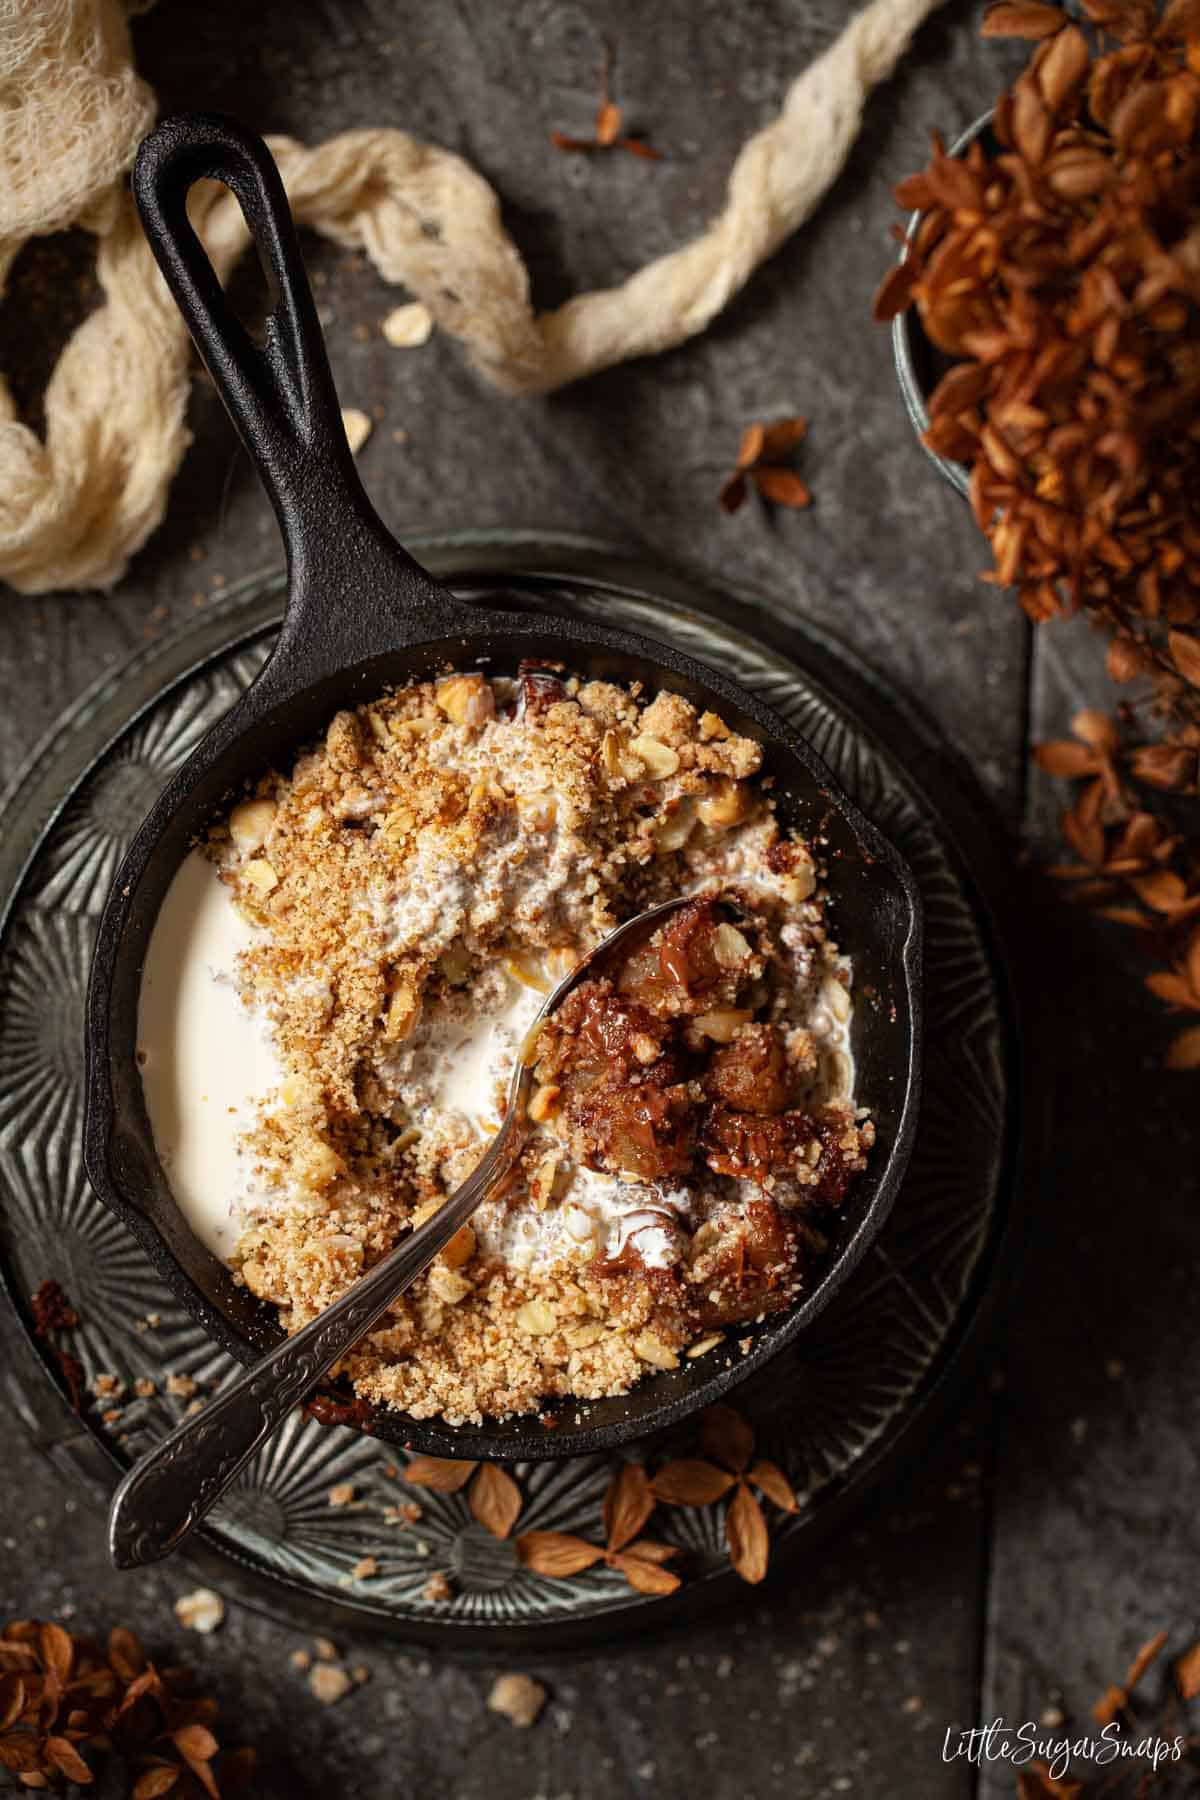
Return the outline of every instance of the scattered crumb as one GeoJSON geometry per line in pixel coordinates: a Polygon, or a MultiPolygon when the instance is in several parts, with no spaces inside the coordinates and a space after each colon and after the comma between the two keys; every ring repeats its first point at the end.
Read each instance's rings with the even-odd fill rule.
{"type": "Polygon", "coordinates": [[[135,1380],[133,1391],[138,1398],[149,1398],[155,1395],[157,1391],[155,1382],[146,1376],[135,1380]]]}
{"type": "Polygon", "coordinates": [[[125,1383],[114,1373],[100,1373],[95,1376],[92,1385],[92,1392],[98,1398],[120,1399],[125,1392],[125,1383]]]}
{"type": "Polygon", "coordinates": [[[371,1555],[367,1555],[360,1559],[352,1568],[351,1573],[354,1579],[359,1580],[370,1579],[379,1573],[380,1566],[377,1558],[371,1555]]]}
{"type": "Polygon", "coordinates": [[[197,1393],[197,1383],[192,1377],[186,1374],[169,1374],[166,1381],[166,1391],[171,1396],[184,1399],[190,1399],[197,1393]]]}
{"type": "Polygon", "coordinates": [[[178,1598],[174,1604],[175,1615],[181,1625],[204,1635],[214,1632],[224,1621],[226,1609],[222,1598],[211,1589],[200,1588],[178,1598]]]}
{"type": "Polygon", "coordinates": [[[315,1652],[318,1658],[323,1661],[336,1661],[339,1653],[335,1644],[325,1636],[318,1636],[313,1639],[315,1652]]]}
{"type": "Polygon", "coordinates": [[[511,1673],[497,1678],[487,1698],[488,1709],[505,1717],[517,1728],[526,1729],[532,1727],[539,1717],[547,1699],[546,1689],[524,1673],[511,1673]]]}
{"type": "Polygon", "coordinates": [[[411,302],[397,307],[384,318],[381,327],[382,335],[391,346],[399,348],[419,347],[428,340],[433,329],[433,315],[422,302],[411,302]]]}
{"type": "Polygon", "coordinates": [[[327,1498],[330,1507],[344,1507],[352,1504],[356,1496],[356,1490],[354,1484],[350,1482],[343,1482],[337,1484],[329,1490],[327,1498]]]}
{"type": "Polygon", "coordinates": [[[309,1651],[299,1648],[290,1653],[289,1660],[292,1667],[302,1672],[307,1671],[312,1663],[312,1657],[309,1651]]]}
{"type": "Polygon", "coordinates": [[[351,1677],[356,1685],[362,1685],[368,1682],[371,1677],[370,1669],[364,1664],[356,1664],[350,1671],[351,1677]]]}
{"type": "Polygon", "coordinates": [[[342,1669],[325,1661],[313,1667],[309,1674],[308,1683],[311,1693],[321,1704],[332,1705],[341,1700],[352,1689],[351,1677],[342,1669]]]}
{"type": "Polygon", "coordinates": [[[444,1572],[436,1571],[427,1580],[422,1590],[422,1598],[431,1603],[442,1603],[450,1601],[453,1597],[453,1590],[444,1572]]]}
{"type": "Polygon", "coordinates": [[[346,436],[352,453],[357,455],[371,434],[373,423],[368,414],[357,408],[343,408],[341,415],[346,436]]]}

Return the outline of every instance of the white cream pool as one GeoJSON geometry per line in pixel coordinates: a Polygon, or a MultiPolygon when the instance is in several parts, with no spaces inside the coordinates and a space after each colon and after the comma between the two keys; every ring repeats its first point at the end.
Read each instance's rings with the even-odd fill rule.
{"type": "Polygon", "coordinates": [[[253,1173],[238,1144],[262,1104],[279,1085],[283,1074],[265,1025],[240,999],[235,980],[235,957],[254,940],[256,929],[237,911],[213,864],[194,851],[184,861],[169,888],[151,936],[139,997],[138,1050],[147,1109],[159,1157],[178,1203],[196,1235],[221,1258],[231,1254],[239,1232],[241,1210],[254,1195],[253,1173]]]}

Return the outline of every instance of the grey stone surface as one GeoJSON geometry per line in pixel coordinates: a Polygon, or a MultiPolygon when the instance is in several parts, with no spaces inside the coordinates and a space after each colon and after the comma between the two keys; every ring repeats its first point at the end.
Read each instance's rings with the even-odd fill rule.
{"type": "MultiPolygon", "coordinates": [[[[161,1651],[190,1653],[221,1697],[230,1738],[262,1746],[264,1794],[594,1800],[614,1794],[956,1800],[977,1790],[974,1770],[939,1757],[944,1728],[1000,1709],[1024,1719],[1063,1690],[1078,1718],[1140,1640],[1164,1624],[1179,1649],[1196,1633],[1190,1500],[1196,1477],[1190,1343],[1198,1247],[1181,1118],[1196,1103],[1155,1073],[1162,1028],[1124,941],[1033,896],[1025,907],[1035,1091],[1054,1124],[1021,1282],[1004,1326],[1005,1390],[979,1379],[937,1441],[844,1539],[769,1593],[668,1641],[619,1641],[584,1659],[533,1662],[552,1699],[535,1730],[519,1734],[483,1707],[494,1669],[465,1669],[393,1646],[343,1644],[373,1679],[335,1710],[320,1709],[286,1659],[302,1638],[236,1607],[214,1638],[184,1640],[170,1602],[194,1583],[185,1564],[126,1578],[106,1568],[100,1521],[11,1425],[5,1435],[3,1614],[132,1620],[161,1651]]],[[[367,487],[394,526],[533,525],[581,530],[726,572],[761,589],[779,618],[814,617],[838,632],[940,724],[1015,829],[1024,805],[1029,637],[1008,599],[974,582],[985,555],[962,505],[928,469],[902,419],[886,335],[869,323],[870,295],[890,255],[891,185],[921,159],[931,126],[954,132],[987,106],[1013,57],[976,37],[977,5],[953,4],[925,28],[896,81],[874,99],[848,171],[818,215],[703,340],[541,401],[511,402],[482,387],[449,342],[397,354],[375,328],[397,297],[367,267],[308,240],[343,401],[385,411],[361,459],[367,487]],[[803,466],[817,500],[807,514],[722,516],[714,495],[748,419],[799,410],[813,420],[803,466]]],[[[216,107],[311,140],[365,122],[397,123],[463,152],[495,182],[543,304],[620,277],[682,239],[718,206],[731,157],[850,12],[843,0],[557,4],[552,0],[421,8],[375,0],[177,2],[136,21],[137,53],[165,108],[216,107]],[[617,97],[670,160],[558,157],[547,132],[589,128],[604,40],[617,45],[617,97]]],[[[210,389],[196,377],[191,448],[163,526],[113,594],[6,601],[0,620],[0,774],[10,775],[33,739],[94,676],[228,581],[278,559],[272,519],[210,389]]],[[[88,303],[74,285],[82,246],[71,240],[26,258],[0,315],[0,357],[29,401],[56,325],[88,303]]],[[[1038,731],[1061,731],[1070,698],[1040,653],[1032,706],[1038,731]]],[[[1011,1792],[1011,1775],[991,1773],[987,1792],[1011,1792]]]]}

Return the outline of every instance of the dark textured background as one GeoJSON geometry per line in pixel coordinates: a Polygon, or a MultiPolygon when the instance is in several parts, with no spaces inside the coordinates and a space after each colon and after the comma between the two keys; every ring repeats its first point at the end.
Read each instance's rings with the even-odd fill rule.
{"type": "MultiPolygon", "coordinates": [[[[535,1730],[518,1734],[482,1704],[493,1674],[374,1645],[361,1649],[373,1680],[335,1710],[320,1709],[286,1659],[302,1638],[235,1608],[215,1638],[184,1637],[170,1603],[194,1583],[182,1559],[159,1572],[119,1577],[106,1568],[99,1516],[67,1491],[14,1427],[3,1439],[3,1615],[72,1616],[80,1626],[130,1619],[155,1645],[192,1658],[220,1695],[230,1737],[261,1745],[268,1794],[598,1800],[600,1796],[862,1796],[909,1800],[1012,1793],[1012,1773],[941,1762],[944,1730],[1002,1713],[1021,1721],[1058,1706],[1078,1722],[1140,1641],[1168,1626],[1174,1653],[1200,1635],[1195,1576],[1196,1087],[1157,1073],[1164,1028],[1124,939],[1043,897],[1023,904],[1019,952],[1031,977],[1027,1047],[1049,1147],[1029,1198],[1034,1228],[1002,1330],[934,1446],[810,1567],[681,1638],[613,1643],[602,1655],[532,1665],[552,1699],[535,1730]]],[[[309,238],[343,402],[386,411],[360,461],[368,488],[394,526],[531,525],[581,530],[742,577],[771,593],[781,618],[816,616],[929,713],[977,771],[1013,844],[1051,817],[1049,797],[1027,789],[1027,739],[1059,732],[1088,689],[1086,644],[1074,627],[1029,634],[1009,600],[973,580],[986,557],[963,506],[923,461],[903,418],[885,333],[870,324],[870,295],[890,256],[891,185],[922,160],[931,126],[952,135],[984,109],[1013,65],[1012,51],[977,40],[978,7],[950,0],[870,110],[849,168],[816,218],[699,342],[540,401],[515,402],[486,391],[448,340],[392,352],[375,328],[398,298],[369,269],[309,238]],[[747,420],[794,411],[813,421],[803,465],[817,498],[807,514],[719,513],[714,495],[747,420]]],[[[164,108],[210,107],[313,141],[351,125],[397,124],[462,152],[495,184],[543,305],[619,277],[686,237],[717,208],[735,149],[776,111],[789,78],[829,41],[851,11],[841,0],[681,0],[512,4],[175,0],[136,22],[137,55],[164,108]],[[547,133],[590,129],[604,38],[617,45],[617,98],[670,160],[556,156],[547,133]]],[[[272,519],[209,387],[196,377],[192,447],[162,527],[114,594],[6,600],[0,618],[0,773],[9,777],[50,719],[94,677],[232,578],[278,557],[272,519]]],[[[30,413],[64,323],[88,303],[77,242],[67,238],[25,255],[0,314],[0,355],[30,413]]]]}

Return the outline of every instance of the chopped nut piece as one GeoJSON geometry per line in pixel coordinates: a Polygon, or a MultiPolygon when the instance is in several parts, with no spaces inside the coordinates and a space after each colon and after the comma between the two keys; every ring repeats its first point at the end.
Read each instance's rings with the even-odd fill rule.
{"type": "Polygon", "coordinates": [[[516,1323],[522,1331],[535,1336],[548,1335],[556,1329],[557,1318],[553,1308],[547,1301],[536,1300],[525,1303],[516,1313],[516,1323]]]}
{"type": "Polygon", "coordinates": [[[715,789],[698,800],[696,804],[696,812],[702,823],[711,828],[723,830],[739,823],[749,813],[750,799],[743,785],[725,778],[719,782],[715,789]]]}
{"type": "Polygon", "coordinates": [[[336,1484],[328,1491],[327,1502],[332,1507],[338,1508],[350,1505],[356,1500],[356,1488],[354,1483],[348,1481],[336,1484]]]}
{"type": "Polygon", "coordinates": [[[689,1359],[697,1359],[707,1354],[723,1341],[723,1333],[717,1332],[710,1334],[688,1347],[686,1354],[689,1359]]]}
{"type": "Polygon", "coordinates": [[[532,1727],[538,1719],[547,1699],[546,1689],[525,1674],[513,1673],[498,1677],[487,1698],[488,1709],[505,1717],[517,1728],[526,1729],[532,1727]]]}
{"type": "Polygon", "coordinates": [[[207,1635],[215,1631],[225,1619],[225,1604],[219,1595],[211,1589],[201,1588],[182,1596],[174,1602],[174,1612],[182,1627],[207,1635]]]}
{"type": "Polygon", "coordinates": [[[654,779],[665,779],[675,774],[680,766],[680,758],[677,751],[653,737],[642,735],[631,741],[630,748],[641,761],[654,779]]]}
{"type": "Polygon", "coordinates": [[[279,884],[278,875],[270,862],[262,858],[257,858],[246,863],[241,872],[241,880],[261,898],[273,891],[279,884]]]}
{"type": "Polygon", "coordinates": [[[234,844],[243,855],[250,856],[264,845],[269,834],[276,814],[276,804],[269,799],[261,798],[245,801],[234,808],[229,817],[229,831],[234,844]]]}
{"type": "Polygon", "coordinates": [[[536,1089],[528,1104],[528,1117],[537,1124],[543,1122],[551,1117],[561,1089],[557,1084],[543,1084],[536,1089]]]}
{"type": "Polygon", "coordinates": [[[440,1253],[440,1258],[450,1268],[458,1268],[471,1260],[475,1255],[477,1246],[476,1234],[469,1224],[463,1226],[449,1241],[440,1253]]]}
{"type": "Polygon", "coordinates": [[[453,1270],[435,1262],[429,1270],[428,1279],[429,1287],[438,1299],[446,1304],[455,1305],[473,1291],[471,1281],[453,1270]]]}
{"type": "Polygon", "coordinates": [[[437,705],[452,723],[468,726],[481,726],[495,714],[494,692],[481,674],[464,674],[452,676],[437,688],[437,705]]]}

